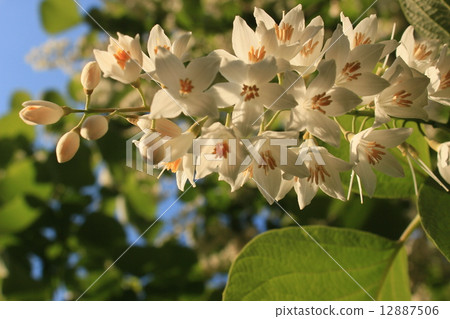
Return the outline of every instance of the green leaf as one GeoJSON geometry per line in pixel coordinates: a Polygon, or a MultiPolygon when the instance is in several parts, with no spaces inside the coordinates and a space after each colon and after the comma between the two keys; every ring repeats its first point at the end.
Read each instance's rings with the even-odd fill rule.
{"type": "Polygon", "coordinates": [[[0,208],[0,234],[8,234],[18,232],[26,228],[35,221],[39,214],[37,210],[28,206],[23,197],[17,197],[10,201],[1,207],[0,208]]]}
{"type": "MultiPolygon", "coordinates": [[[[244,248],[231,267],[228,283],[224,293],[224,300],[372,300],[302,229],[296,227],[270,231],[256,237],[244,248]]],[[[318,226],[303,227],[375,300],[410,300],[410,295],[406,253],[402,245],[379,236],[359,231],[318,226]]]]}
{"type": "Polygon", "coordinates": [[[45,30],[49,33],[58,33],[70,28],[76,25],[82,21],[82,18],[78,10],[78,6],[74,1],[70,0],[45,0],[41,3],[40,10],[42,23],[45,30]]]}
{"type": "Polygon", "coordinates": [[[450,5],[444,0],[399,0],[400,5],[408,22],[415,27],[416,31],[426,38],[433,39],[438,39],[445,43],[450,41],[450,21],[448,18],[450,14],[450,5]]]}
{"type": "Polygon", "coordinates": [[[450,205],[450,195],[441,188],[435,181],[430,178],[422,187],[419,193],[418,202],[418,207],[423,227],[431,240],[447,259],[450,261],[450,215],[448,209],[450,205]]]}

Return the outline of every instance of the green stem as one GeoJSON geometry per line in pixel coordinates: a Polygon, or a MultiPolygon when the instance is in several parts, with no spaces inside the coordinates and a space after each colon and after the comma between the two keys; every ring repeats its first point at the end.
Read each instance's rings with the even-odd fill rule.
{"type": "Polygon", "coordinates": [[[231,126],[231,122],[232,118],[231,115],[232,115],[229,111],[226,116],[226,120],[225,125],[226,127],[230,127],[231,126]]]}
{"type": "Polygon", "coordinates": [[[398,240],[400,243],[404,243],[418,226],[420,225],[420,216],[418,213],[413,220],[412,220],[398,240]]]}
{"type": "Polygon", "coordinates": [[[124,108],[97,108],[84,110],[78,109],[73,109],[69,107],[65,107],[65,110],[69,113],[111,113],[117,111],[122,112],[120,113],[133,112],[144,112],[148,111],[148,107],[144,107],[124,108]]]}
{"type": "Polygon", "coordinates": [[[147,106],[145,96],[143,91],[141,87],[140,86],[136,86],[138,87],[135,87],[137,91],[138,91],[140,96],[143,103],[143,106],[146,108],[148,108],[149,112],[151,111],[150,106],[147,106]]]}

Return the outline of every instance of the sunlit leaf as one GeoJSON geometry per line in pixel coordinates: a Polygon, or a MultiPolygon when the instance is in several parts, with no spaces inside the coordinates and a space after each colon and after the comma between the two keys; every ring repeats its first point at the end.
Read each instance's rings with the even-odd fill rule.
{"type": "Polygon", "coordinates": [[[41,18],[43,26],[47,32],[52,33],[58,33],[74,26],[81,22],[82,18],[79,12],[79,8],[75,2],[71,0],[44,0],[41,4],[40,10],[41,14],[41,18]]]}

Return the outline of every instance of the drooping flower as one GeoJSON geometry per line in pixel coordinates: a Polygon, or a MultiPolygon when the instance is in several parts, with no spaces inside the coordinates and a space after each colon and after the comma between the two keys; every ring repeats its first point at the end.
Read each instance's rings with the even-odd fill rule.
{"type": "Polygon", "coordinates": [[[349,40],[342,32],[342,28],[339,24],[336,30],[331,38],[325,46],[325,60],[334,60],[336,63],[337,76],[335,85],[346,88],[354,92],[360,96],[367,96],[376,94],[389,86],[389,82],[372,73],[373,70],[380,58],[385,46],[382,44],[363,44],[358,46],[351,50],[349,40]]]}
{"type": "Polygon", "coordinates": [[[103,51],[95,49],[94,54],[99,66],[105,77],[110,77],[125,84],[129,84],[135,82],[139,77],[142,69],[143,61],[143,56],[140,45],[140,38],[138,34],[134,38],[118,33],[118,40],[110,38],[110,43],[106,51],[103,51]]]}
{"type": "Polygon", "coordinates": [[[297,136],[297,132],[280,132],[266,131],[260,135],[251,139],[251,144],[245,145],[248,147],[250,163],[239,175],[232,190],[237,189],[250,179],[254,181],[261,193],[271,205],[274,202],[280,191],[282,184],[282,174],[285,173],[301,178],[309,176],[309,172],[304,163],[299,163],[297,154],[286,147],[285,140],[297,141],[295,137],[297,136]]]}
{"type": "Polygon", "coordinates": [[[427,69],[425,73],[430,79],[430,84],[428,87],[428,95],[430,100],[439,103],[450,106],[450,56],[447,55],[448,47],[449,46],[445,45],[442,50],[436,66],[432,66],[427,69]]]}
{"type": "Polygon", "coordinates": [[[404,32],[400,41],[400,44],[396,52],[398,57],[400,57],[404,60],[407,65],[423,73],[431,66],[435,63],[436,58],[438,54],[439,41],[435,40],[420,41],[416,41],[414,37],[414,26],[409,26],[404,32]]]}
{"type": "Polygon", "coordinates": [[[156,75],[155,58],[159,50],[159,47],[162,47],[168,50],[176,56],[183,62],[186,62],[188,58],[187,50],[190,38],[191,38],[192,32],[182,32],[176,35],[172,43],[169,39],[162,28],[157,24],[151,29],[148,40],[147,47],[148,56],[145,54],[143,54],[143,69],[151,78],[155,79],[156,75]]]}
{"type": "Polygon", "coordinates": [[[64,114],[63,108],[56,104],[48,101],[38,100],[30,100],[32,101],[27,101],[22,104],[24,107],[19,113],[20,118],[28,125],[37,125],[39,124],[44,125],[48,125],[53,124],[59,121],[64,114]]]}
{"type": "Polygon", "coordinates": [[[173,118],[182,113],[189,116],[210,116],[214,118],[218,116],[218,111],[211,96],[204,92],[213,81],[219,69],[220,59],[212,56],[193,59],[186,68],[177,56],[160,46],[159,52],[156,57],[156,64],[157,74],[164,87],[155,94],[151,108],[151,118],[173,118]]]}
{"type": "Polygon", "coordinates": [[[449,185],[450,183],[450,142],[447,142],[443,143],[438,146],[437,155],[437,164],[439,172],[442,177],[449,185]]]}
{"type": "Polygon", "coordinates": [[[290,94],[286,94],[284,89],[278,84],[269,82],[275,77],[277,70],[275,59],[271,57],[254,64],[247,64],[239,60],[229,62],[222,67],[220,73],[230,82],[224,83],[220,83],[213,85],[209,92],[214,98],[219,108],[235,105],[232,117],[232,122],[240,132],[241,136],[246,136],[258,127],[262,119],[262,115],[264,111],[264,107],[274,111],[285,109],[289,109],[295,106],[295,100],[290,94]]]}
{"type": "Polygon", "coordinates": [[[244,147],[240,141],[238,135],[233,128],[224,127],[221,123],[217,122],[202,130],[202,134],[198,139],[204,146],[201,147],[199,157],[196,161],[196,179],[204,178],[204,177],[214,172],[218,172],[220,177],[219,179],[225,181],[231,185],[234,185],[241,168],[242,163],[246,154],[244,147]]]}
{"type": "Polygon", "coordinates": [[[337,116],[342,115],[354,108],[362,101],[355,93],[345,88],[339,87],[333,87],[336,77],[336,68],[334,60],[329,60],[321,63],[318,68],[319,74],[306,89],[303,78],[299,78],[292,73],[286,73],[284,86],[290,87],[288,92],[292,94],[296,100],[297,106],[292,111],[288,129],[300,131],[307,130],[313,135],[330,144],[337,147],[340,141],[340,131],[339,126],[328,116],[337,116]]]}
{"type": "Polygon", "coordinates": [[[292,150],[296,153],[300,152],[304,154],[304,160],[306,166],[310,172],[310,176],[303,178],[294,177],[288,180],[284,179],[282,183],[286,185],[281,187],[281,191],[277,196],[276,200],[280,200],[293,186],[297,194],[299,206],[301,210],[308,205],[317,193],[319,188],[326,194],[331,197],[344,201],[346,200],[339,173],[351,169],[352,165],[330,154],[326,148],[317,146],[313,139],[307,139],[300,147],[292,150]]]}
{"type": "Polygon", "coordinates": [[[378,126],[389,121],[391,116],[402,118],[415,118],[427,120],[428,116],[424,108],[428,104],[427,97],[427,87],[429,83],[429,79],[425,76],[417,71],[407,66],[401,58],[397,58],[391,67],[384,73],[383,78],[390,82],[391,85],[376,96],[374,100],[375,106],[375,125],[378,126]]]}
{"type": "Polygon", "coordinates": [[[404,177],[403,168],[397,160],[387,149],[396,147],[402,143],[412,134],[412,128],[401,128],[382,130],[376,130],[371,127],[353,136],[350,142],[350,162],[355,164],[353,170],[356,173],[369,197],[372,197],[375,191],[376,183],[376,176],[373,171],[373,168],[393,177],[404,177]]]}

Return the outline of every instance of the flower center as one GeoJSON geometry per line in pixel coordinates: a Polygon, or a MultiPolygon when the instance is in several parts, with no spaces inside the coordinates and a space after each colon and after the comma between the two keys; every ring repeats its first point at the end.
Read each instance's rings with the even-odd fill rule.
{"type": "Polygon", "coordinates": [[[264,168],[265,174],[268,175],[269,171],[270,170],[274,170],[277,166],[276,162],[271,153],[270,150],[267,150],[260,153],[261,158],[262,156],[263,162],[257,166],[259,167],[257,168],[264,168]]]}
{"type": "Polygon", "coordinates": [[[250,62],[255,63],[260,61],[264,58],[266,53],[265,48],[264,46],[255,50],[253,46],[252,45],[248,53],[248,58],[250,62]]]}
{"type": "Polygon", "coordinates": [[[114,55],[114,57],[121,68],[122,70],[124,69],[127,62],[131,59],[131,55],[129,51],[121,50],[119,49],[114,55]]]}
{"type": "Polygon", "coordinates": [[[317,186],[320,182],[321,183],[325,182],[325,176],[330,177],[330,175],[327,170],[326,170],[324,165],[318,165],[316,162],[315,165],[311,165],[309,168],[310,175],[307,179],[307,181],[311,183],[315,183],[317,186]]]}
{"type": "Polygon", "coordinates": [[[346,81],[350,81],[357,80],[360,75],[361,77],[361,73],[354,73],[361,68],[361,63],[358,61],[353,61],[355,62],[347,63],[346,64],[342,70],[341,74],[346,78],[346,81]]]}
{"type": "Polygon", "coordinates": [[[318,44],[320,42],[316,41],[313,43],[312,38],[305,43],[300,51],[300,54],[304,57],[310,56],[309,55],[313,52],[315,48],[318,44]]]}
{"type": "Polygon", "coordinates": [[[177,172],[180,165],[182,161],[182,158],[180,158],[176,160],[168,163],[165,165],[166,169],[171,171],[171,172],[175,173],[177,172]]]}
{"type": "Polygon", "coordinates": [[[324,114],[326,114],[326,111],[321,108],[330,105],[332,101],[330,96],[328,94],[327,96],[325,92],[324,93],[317,95],[312,98],[312,104],[311,108],[314,110],[318,110],[320,112],[324,114]]]}
{"type": "Polygon", "coordinates": [[[387,154],[381,150],[383,149],[384,151],[385,147],[380,144],[379,144],[374,141],[364,141],[363,144],[365,153],[366,153],[369,163],[372,165],[378,164],[381,160],[383,155],[387,154]]]}
{"type": "Polygon", "coordinates": [[[227,158],[229,151],[229,146],[227,142],[223,142],[215,145],[215,148],[212,153],[216,155],[216,158],[227,158]]]}
{"type": "Polygon", "coordinates": [[[241,96],[245,96],[244,101],[248,101],[257,97],[259,97],[259,92],[258,94],[259,88],[256,87],[256,85],[250,86],[244,84],[242,89],[241,96]]]}
{"type": "Polygon", "coordinates": [[[192,81],[187,78],[185,80],[181,79],[179,80],[180,84],[180,88],[179,92],[181,96],[184,96],[192,92],[192,88],[193,90],[194,86],[192,86],[192,81]]]}
{"type": "Polygon", "coordinates": [[[424,44],[416,44],[414,50],[414,55],[415,59],[420,60],[424,60],[428,58],[432,53],[432,50],[428,50],[427,52],[427,46],[424,44]]]}
{"type": "Polygon", "coordinates": [[[411,93],[406,92],[405,90],[402,90],[393,95],[393,99],[392,97],[393,102],[399,106],[404,107],[410,107],[412,103],[412,101],[405,98],[411,96],[411,93]]]}
{"type": "Polygon", "coordinates": [[[371,41],[370,37],[365,37],[365,34],[358,32],[355,35],[354,41],[355,45],[354,46],[356,47],[363,44],[370,44],[371,42],[371,41]]]}
{"type": "Polygon", "coordinates": [[[450,87],[450,71],[449,71],[444,75],[442,75],[440,84],[439,89],[442,90],[443,90],[450,87]]]}
{"type": "Polygon", "coordinates": [[[287,24],[283,22],[281,25],[281,27],[276,24],[274,26],[276,35],[279,41],[284,43],[290,40],[292,36],[294,29],[291,24],[287,24]]]}
{"type": "Polygon", "coordinates": [[[159,44],[159,46],[155,46],[154,51],[155,55],[157,54],[158,50],[159,47],[162,47],[168,50],[170,50],[170,47],[166,45],[160,46],[159,44]]]}

